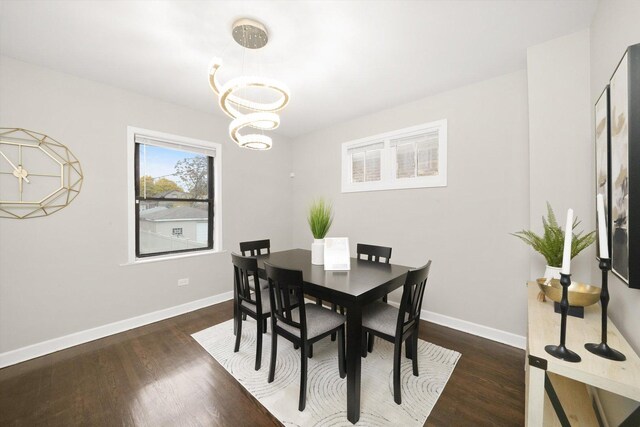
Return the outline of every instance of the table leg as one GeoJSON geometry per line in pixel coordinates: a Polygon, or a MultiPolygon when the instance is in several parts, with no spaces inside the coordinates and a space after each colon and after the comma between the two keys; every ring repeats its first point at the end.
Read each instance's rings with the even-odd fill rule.
{"type": "Polygon", "coordinates": [[[528,427],[541,427],[545,424],[543,423],[545,400],[545,387],[544,387],[546,371],[527,364],[526,369],[526,395],[525,408],[526,414],[525,425],[528,427]]]}
{"type": "Polygon", "coordinates": [[[355,306],[347,308],[347,414],[348,420],[354,424],[359,421],[360,413],[360,397],[361,375],[362,316],[361,307],[355,306]]]}

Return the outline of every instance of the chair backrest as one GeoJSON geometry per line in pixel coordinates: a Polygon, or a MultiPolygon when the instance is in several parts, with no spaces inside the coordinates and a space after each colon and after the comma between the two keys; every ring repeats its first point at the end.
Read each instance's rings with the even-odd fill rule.
{"type": "Polygon", "coordinates": [[[277,321],[301,330],[300,337],[306,338],[306,317],[304,301],[303,282],[303,276],[301,270],[293,270],[277,267],[265,262],[264,264],[269,285],[269,291],[272,314],[277,321]],[[299,321],[293,320],[292,313],[295,307],[299,307],[299,321]],[[295,302],[299,302],[298,306],[295,302]]]}
{"type": "Polygon", "coordinates": [[[243,256],[255,256],[259,255],[264,254],[270,254],[270,242],[269,238],[264,240],[250,241],[244,242],[240,242],[240,250],[243,256]],[[262,250],[267,250],[263,253],[262,250]]]}
{"type": "Polygon", "coordinates": [[[392,250],[392,248],[380,246],[365,244],[357,243],[357,259],[365,259],[371,261],[389,264],[392,250]],[[384,262],[381,258],[385,258],[384,262]]]}
{"type": "Polygon", "coordinates": [[[402,296],[397,323],[396,335],[400,335],[413,326],[420,318],[420,314],[425,290],[431,263],[430,259],[427,264],[417,269],[411,270],[407,273],[402,296]]]}
{"type": "Polygon", "coordinates": [[[234,268],[234,284],[237,297],[239,303],[243,301],[256,307],[256,313],[262,313],[261,291],[258,276],[258,267],[256,258],[243,256],[233,253],[231,255],[234,268]],[[250,286],[250,280],[253,280],[253,290],[250,286]]]}

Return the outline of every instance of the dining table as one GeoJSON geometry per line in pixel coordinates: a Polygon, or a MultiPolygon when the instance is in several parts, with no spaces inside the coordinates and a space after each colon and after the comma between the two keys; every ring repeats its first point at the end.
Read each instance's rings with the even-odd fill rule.
{"type": "Polygon", "coordinates": [[[350,269],[345,271],[325,270],[323,265],[315,265],[311,263],[311,251],[302,249],[293,249],[257,255],[259,275],[265,278],[264,262],[284,268],[302,271],[305,294],[330,303],[334,303],[345,308],[347,321],[346,351],[347,367],[347,419],[354,424],[358,422],[360,413],[362,338],[362,314],[365,307],[375,301],[381,299],[390,292],[402,286],[405,281],[406,273],[412,268],[400,265],[388,264],[354,258],[350,259],[350,269]]]}

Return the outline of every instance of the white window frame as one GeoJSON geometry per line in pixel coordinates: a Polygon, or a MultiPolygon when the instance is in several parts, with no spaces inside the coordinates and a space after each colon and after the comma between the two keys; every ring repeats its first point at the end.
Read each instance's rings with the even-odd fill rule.
{"type": "Polygon", "coordinates": [[[141,263],[166,259],[173,259],[222,252],[222,210],[221,206],[222,194],[222,145],[218,143],[190,138],[161,132],[128,126],[127,131],[127,187],[127,201],[128,223],[127,231],[128,253],[128,264],[141,263]],[[136,230],[135,223],[135,139],[136,135],[152,140],[159,146],[198,152],[213,157],[214,171],[214,214],[213,249],[182,253],[162,255],[140,258],[136,258],[135,251],[136,230]]]}
{"type": "Polygon", "coordinates": [[[440,120],[388,132],[343,143],[341,147],[342,170],[341,189],[342,193],[418,188],[447,187],[447,119],[440,120]],[[391,140],[419,135],[425,132],[438,130],[438,175],[432,176],[418,176],[411,178],[396,178],[396,163],[395,152],[396,148],[391,146],[391,140]],[[373,144],[379,142],[383,142],[384,146],[381,151],[381,177],[380,181],[360,182],[352,182],[352,164],[349,150],[373,144]]]}

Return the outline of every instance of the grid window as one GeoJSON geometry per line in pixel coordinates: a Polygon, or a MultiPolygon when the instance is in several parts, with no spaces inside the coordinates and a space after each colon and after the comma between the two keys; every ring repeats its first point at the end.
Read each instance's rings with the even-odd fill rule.
{"type": "Polygon", "coordinates": [[[386,190],[396,189],[446,186],[446,163],[447,125],[446,119],[438,121],[345,143],[342,146],[342,192],[386,190]]]}
{"type": "Polygon", "coordinates": [[[170,147],[166,145],[157,145],[151,140],[136,137],[135,148],[135,175],[136,257],[143,257],[212,249],[214,245],[214,157],[182,147],[170,147]]]}

